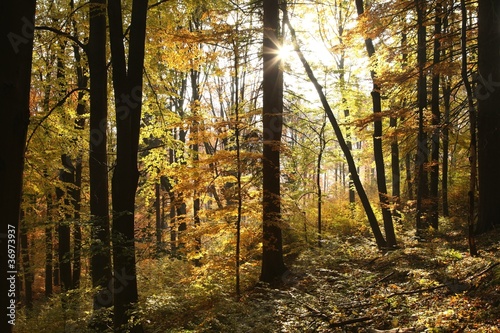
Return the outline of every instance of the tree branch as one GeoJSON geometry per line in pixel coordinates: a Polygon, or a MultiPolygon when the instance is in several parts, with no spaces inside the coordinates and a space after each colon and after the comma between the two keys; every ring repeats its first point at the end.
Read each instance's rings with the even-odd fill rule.
{"type": "Polygon", "coordinates": [[[47,114],[43,117],[41,119],[36,125],[29,137],[26,143],[25,150],[25,152],[27,152],[30,142],[35,133],[41,125],[57,108],[61,107],[72,94],[79,91],[89,91],[88,88],[83,88],[79,87],[73,89],[66,94],[53,108],[49,110],[47,114]]]}
{"type": "Polygon", "coordinates": [[[79,39],[72,35],[68,33],[62,31],[53,27],[45,26],[37,26],[36,25],[35,30],[45,31],[49,31],[66,38],[72,41],[76,44],[86,52],[87,52],[87,44],[82,43],[79,39]]]}

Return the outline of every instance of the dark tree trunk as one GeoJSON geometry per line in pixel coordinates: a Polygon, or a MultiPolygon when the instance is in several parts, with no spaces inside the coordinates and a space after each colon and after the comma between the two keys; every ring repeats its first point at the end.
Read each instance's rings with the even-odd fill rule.
{"type": "Polygon", "coordinates": [[[29,309],[31,309],[33,305],[33,288],[34,276],[31,264],[29,250],[29,244],[28,229],[26,219],[24,212],[22,212],[22,216],[20,232],[21,253],[22,257],[22,270],[24,278],[24,300],[25,306],[29,309]]]}
{"type": "Polygon", "coordinates": [[[411,162],[411,157],[409,153],[407,153],[405,157],[405,166],[406,174],[407,194],[408,200],[414,200],[414,195],[413,186],[414,182],[412,178],[411,171],[412,167],[411,162]]]}
{"type": "MultiPolygon", "coordinates": [[[[192,100],[193,125],[191,130],[193,137],[194,143],[192,144],[193,160],[195,167],[198,167],[199,161],[199,147],[200,143],[199,126],[199,122],[197,118],[199,115],[200,93],[199,81],[200,71],[192,69],[191,72],[192,100]]],[[[194,193],[193,204],[193,215],[194,223],[195,227],[199,227],[200,223],[200,219],[199,214],[201,208],[201,204],[198,192],[196,189],[194,193]]],[[[201,248],[201,237],[196,237],[195,241],[196,243],[195,251],[200,254],[201,248]]],[[[200,265],[200,261],[197,255],[194,263],[198,266],[200,265]]],[[[198,175],[198,170],[196,174],[198,175]]]]}
{"type": "MultiPolygon", "coordinates": [[[[382,139],[383,132],[381,115],[382,111],[380,88],[378,84],[375,71],[371,70],[370,72],[373,83],[373,86],[371,94],[373,106],[374,122],[373,142],[374,156],[376,171],[377,186],[379,195],[379,199],[381,207],[387,244],[388,247],[394,247],[397,245],[392,218],[387,189],[385,173],[385,167],[383,154],[382,139]]],[[[365,38],[365,44],[368,55],[371,58],[375,53],[375,48],[371,38],[365,38]]],[[[363,0],[356,0],[356,4],[358,17],[364,14],[364,7],[363,0]]]]}
{"type": "Polygon", "coordinates": [[[439,186],[439,148],[440,128],[441,124],[440,120],[441,116],[440,111],[440,73],[438,67],[441,61],[440,59],[441,51],[441,43],[440,41],[442,29],[442,21],[441,17],[442,13],[442,5],[439,1],[437,4],[436,2],[434,32],[433,57],[432,90],[432,102],[431,106],[432,114],[432,124],[433,130],[431,144],[431,156],[430,179],[430,196],[429,219],[430,224],[434,229],[438,229],[439,209],[439,194],[438,190],[439,186]]]}
{"type": "MultiPolygon", "coordinates": [[[[317,235],[318,247],[322,247],[322,207],[323,199],[321,179],[321,170],[323,154],[326,148],[325,133],[326,122],[326,118],[325,118],[322,125],[321,129],[319,133],[320,146],[317,158],[316,169],[316,178],[317,200],[317,235]]],[[[349,193],[351,190],[349,188],[349,193]]]]}
{"type": "Polygon", "coordinates": [[[53,203],[52,194],[48,194],[46,198],[47,202],[47,218],[45,230],[45,296],[50,297],[53,292],[53,224],[52,220],[53,212],[53,203]]]}
{"type": "Polygon", "coordinates": [[[29,110],[31,70],[32,58],[34,19],[36,0],[20,0],[18,1],[2,1],[0,5],[0,75],[0,108],[1,112],[0,131],[0,209],[2,213],[0,234],[6,237],[0,237],[0,260],[2,269],[0,269],[0,288],[5,294],[1,297],[2,319],[0,325],[0,332],[11,333],[15,322],[15,317],[11,316],[9,307],[16,307],[10,302],[16,302],[17,296],[15,290],[10,291],[10,277],[16,279],[15,266],[11,266],[8,256],[9,246],[18,259],[19,254],[17,244],[19,233],[19,222],[26,137],[30,114],[29,110]]]}
{"type": "MultiPolygon", "coordinates": [[[[111,292],[112,274],[110,243],[108,173],[107,150],[107,76],[106,37],[106,0],[92,0],[90,4],[90,32],[88,48],[88,56],[90,76],[90,151],[89,155],[91,234],[91,266],[92,286],[98,289],[93,299],[93,310],[112,306],[112,296],[111,292]]],[[[95,323],[96,327],[104,328],[105,323],[95,323]]]]}
{"type": "MultiPolygon", "coordinates": [[[[80,287],[81,269],[82,236],[81,219],[81,198],[82,176],[82,153],[79,151],[75,161],[75,170],[74,187],[72,190],[72,195],[74,211],[73,238],[74,242],[73,247],[73,275],[72,288],[74,289],[80,287]]],[[[85,73],[85,69],[81,64],[81,51],[79,45],[74,45],[73,50],[75,58],[78,88],[82,89],[78,92],[78,104],[76,110],[78,117],[75,121],[75,129],[83,132],[85,125],[85,119],[84,117],[87,112],[86,103],[84,99],[85,95],[84,91],[88,85],[88,77],[85,73]]],[[[78,35],[77,22],[73,20],[73,27],[75,35],[78,35]]],[[[74,2],[71,0],[71,7],[74,11],[74,2]]]]}
{"type": "Polygon", "coordinates": [[[429,149],[428,148],[428,137],[425,128],[424,110],[427,106],[427,88],[425,68],[427,58],[426,51],[426,26],[424,23],[426,2],[423,0],[415,0],[417,15],[417,22],[418,48],[417,52],[418,72],[418,84],[417,88],[418,100],[418,129],[417,150],[416,161],[417,175],[418,183],[417,181],[416,225],[417,233],[421,230],[429,228],[429,223],[427,215],[428,211],[428,200],[429,194],[428,173],[426,169],[428,162],[429,149]]]}
{"type": "Polygon", "coordinates": [[[468,196],[469,200],[468,225],[468,235],[469,251],[472,256],[478,256],[474,233],[475,219],[476,184],[477,172],[477,151],[476,128],[476,112],[474,104],[473,93],[468,74],[467,47],[467,10],[465,0],[461,0],[462,25],[461,28],[461,48],[462,66],[461,71],[462,77],[467,94],[470,134],[470,151],[469,155],[470,169],[470,179],[468,196]]]}
{"type": "Polygon", "coordinates": [[[368,219],[371,228],[375,238],[378,247],[383,248],[387,246],[387,243],[381,232],[378,222],[369,201],[368,197],[359,177],[358,171],[355,164],[354,159],[348,147],[341,130],[323,91],[310,66],[299,47],[295,31],[288,20],[286,11],[284,11],[285,21],[289,29],[296,52],[309,78],[313,84],[318,94],[324,109],[334,130],[340,146],[348,164],[349,172],[351,173],[353,182],[368,219]]]}
{"type": "Polygon", "coordinates": [[[160,256],[163,250],[162,232],[163,228],[162,229],[163,223],[162,215],[161,194],[161,187],[160,183],[156,183],[155,186],[155,226],[156,250],[157,256],[160,256]]]}
{"type": "Polygon", "coordinates": [[[79,288],[80,284],[81,273],[82,249],[82,231],[80,218],[81,216],[80,209],[81,211],[81,196],[82,174],[82,166],[81,159],[79,156],[75,162],[75,187],[73,195],[73,203],[75,211],[74,215],[73,236],[73,272],[72,289],[79,288]]]}
{"type": "Polygon", "coordinates": [[[397,131],[397,117],[391,115],[390,122],[390,127],[394,129],[394,136],[391,142],[391,164],[392,186],[392,198],[394,207],[392,214],[397,222],[401,219],[400,207],[401,199],[401,185],[400,160],[399,145],[397,131]]]}
{"type": "Polygon", "coordinates": [[[500,80],[500,1],[479,0],[478,21],[478,66],[480,78],[476,91],[476,96],[478,100],[478,117],[477,121],[478,139],[479,207],[479,219],[476,232],[482,233],[490,230],[500,225],[500,172],[500,90],[497,84],[500,80]]]}
{"type": "Polygon", "coordinates": [[[51,297],[53,290],[53,230],[50,220],[49,225],[45,229],[45,244],[46,248],[45,257],[46,262],[45,263],[45,297],[51,297]]]}
{"type": "Polygon", "coordinates": [[[451,107],[450,106],[451,95],[450,78],[445,78],[443,85],[443,100],[444,114],[442,134],[442,148],[443,152],[442,171],[442,182],[441,186],[442,204],[442,210],[443,216],[448,217],[449,215],[448,192],[448,181],[449,161],[448,163],[449,155],[449,136],[450,114],[451,107]]]}
{"type": "Polygon", "coordinates": [[[137,160],[140,131],[140,126],[142,102],[142,79],[145,51],[146,20],[148,1],[134,0],[132,4],[132,13],[128,44],[128,66],[126,58],[124,40],[121,1],[117,0],[108,0],[108,13],[112,62],[113,84],[115,96],[117,143],[116,164],[112,179],[112,198],[113,216],[112,229],[114,276],[113,298],[114,302],[114,316],[113,320],[115,332],[122,332],[129,331],[133,333],[144,332],[141,322],[129,322],[135,319],[131,312],[138,300],[137,279],[135,257],[135,198],[139,176],[137,160]]]}
{"type": "Polygon", "coordinates": [[[263,87],[263,188],[263,253],[260,280],[266,282],[271,282],[281,277],[287,270],[283,260],[281,220],[280,166],[280,149],[282,129],[283,97],[283,73],[279,56],[280,39],[279,22],[279,0],[268,0],[263,2],[264,17],[263,62],[264,66],[263,87]]]}
{"type": "MultiPolygon", "coordinates": [[[[70,222],[73,217],[71,213],[65,212],[63,220],[59,220],[57,229],[58,241],[58,250],[59,270],[61,286],[62,291],[69,291],[72,287],[72,276],[71,253],[71,233],[70,222]]],[[[59,178],[63,184],[74,184],[74,168],[68,155],[62,154],[61,159],[63,169],[60,170],[59,178]]],[[[57,187],[56,191],[59,204],[63,202],[66,207],[68,207],[71,200],[69,192],[70,190],[65,191],[57,187]]],[[[60,206],[59,210],[63,211],[66,209],[60,206]]]]}

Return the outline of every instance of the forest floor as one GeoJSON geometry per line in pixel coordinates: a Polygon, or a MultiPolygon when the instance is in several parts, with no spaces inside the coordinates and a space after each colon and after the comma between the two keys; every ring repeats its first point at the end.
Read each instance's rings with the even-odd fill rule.
{"type": "Polygon", "coordinates": [[[212,309],[211,313],[198,328],[182,329],[177,332],[337,332],[500,332],[500,232],[495,232],[478,241],[479,256],[471,257],[468,252],[467,240],[464,234],[451,229],[428,234],[428,240],[417,239],[409,233],[401,239],[399,248],[385,253],[378,250],[371,241],[364,237],[350,237],[340,240],[325,240],[321,249],[311,249],[301,252],[289,265],[290,271],[277,286],[258,284],[246,294],[241,303],[220,304],[212,309]]]}
{"type": "MultiPolygon", "coordinates": [[[[139,280],[142,292],[139,311],[146,333],[178,333],[199,332],[222,333],[388,332],[500,332],[500,229],[478,239],[479,256],[469,256],[466,237],[463,223],[445,221],[439,231],[429,232],[426,239],[416,238],[413,231],[398,230],[399,248],[389,251],[378,250],[369,234],[347,235],[324,239],[321,248],[313,245],[288,247],[286,260],[289,271],[275,286],[257,282],[259,271],[258,257],[242,275],[246,279],[241,299],[237,300],[233,292],[234,277],[231,268],[213,270],[207,275],[207,266],[197,267],[185,260],[162,258],[141,265],[139,280]]],[[[69,295],[57,294],[49,300],[41,300],[32,313],[21,315],[15,329],[15,333],[96,333],[87,326],[92,317],[92,289],[82,288],[69,295]],[[73,305],[62,311],[61,301],[65,296],[73,305]]],[[[228,260],[221,255],[221,263],[228,260]]]]}

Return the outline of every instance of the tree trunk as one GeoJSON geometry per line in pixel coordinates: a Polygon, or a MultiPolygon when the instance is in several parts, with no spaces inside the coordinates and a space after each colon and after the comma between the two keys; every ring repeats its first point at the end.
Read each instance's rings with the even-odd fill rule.
{"type": "Polygon", "coordinates": [[[45,244],[46,248],[45,257],[45,296],[50,297],[53,292],[53,229],[51,225],[50,225],[45,228],[45,244]]]}
{"type": "Polygon", "coordinates": [[[440,77],[441,75],[438,69],[438,65],[440,64],[441,43],[440,41],[442,29],[442,21],[441,17],[442,13],[442,5],[439,1],[436,3],[435,14],[434,33],[433,54],[432,93],[432,102],[431,106],[432,114],[432,126],[433,130],[431,144],[431,156],[430,179],[430,196],[429,219],[430,224],[434,229],[438,229],[439,211],[439,195],[438,191],[439,185],[439,148],[440,128],[441,124],[440,119],[440,77]]]}
{"type": "Polygon", "coordinates": [[[46,199],[47,201],[47,218],[45,230],[45,297],[51,297],[53,290],[53,227],[51,219],[53,215],[52,212],[53,206],[53,202],[51,194],[48,194],[46,199]]]}
{"type": "Polygon", "coordinates": [[[287,270],[283,261],[282,238],[281,196],[280,189],[280,149],[282,129],[283,97],[283,73],[279,56],[280,40],[279,21],[279,0],[268,0],[263,3],[264,18],[263,61],[264,66],[263,87],[263,183],[263,253],[260,280],[266,282],[271,282],[281,277],[287,270]]]}
{"type": "Polygon", "coordinates": [[[397,117],[391,115],[390,122],[390,127],[394,129],[395,132],[391,142],[391,164],[392,186],[392,200],[394,201],[393,206],[394,206],[392,214],[397,222],[401,219],[400,207],[401,199],[401,177],[400,160],[399,145],[397,131],[397,117]]]}
{"type": "Polygon", "coordinates": [[[31,309],[33,305],[33,289],[34,275],[32,270],[29,252],[29,241],[27,223],[26,218],[26,214],[22,211],[22,217],[21,221],[20,234],[21,251],[22,259],[22,270],[24,278],[24,303],[27,308],[31,309]]]}
{"type": "Polygon", "coordinates": [[[477,164],[477,155],[476,126],[476,112],[474,102],[472,89],[468,75],[467,48],[467,10],[465,0],[461,0],[462,25],[461,28],[461,48],[462,66],[461,71],[462,77],[467,94],[468,109],[470,126],[470,152],[469,156],[470,166],[470,179],[468,197],[469,197],[468,232],[469,251],[472,256],[478,256],[474,234],[475,218],[475,212],[477,164]]]}
{"type": "MultiPolygon", "coordinates": [[[[197,118],[199,116],[200,98],[200,89],[199,84],[200,72],[196,69],[191,69],[192,102],[193,124],[191,132],[193,136],[194,143],[192,144],[193,160],[195,164],[195,168],[199,168],[199,147],[201,139],[199,133],[199,122],[197,118]]],[[[193,218],[195,227],[200,227],[200,219],[199,215],[201,206],[198,190],[194,190],[193,207],[193,218]]],[[[197,253],[195,261],[196,266],[200,266],[200,259],[197,257],[201,250],[201,237],[196,237],[195,242],[196,243],[195,250],[197,253]]],[[[199,171],[196,171],[196,181],[199,182],[199,171]]]]}
{"type": "Polygon", "coordinates": [[[478,0],[478,65],[480,80],[476,89],[476,96],[478,100],[478,117],[477,121],[478,139],[479,205],[479,219],[476,232],[482,233],[490,230],[500,225],[500,198],[498,189],[500,188],[500,148],[500,96],[500,90],[498,86],[500,79],[500,26],[500,1],[478,0]]]}
{"type": "MultiPolygon", "coordinates": [[[[322,126],[319,135],[320,144],[317,158],[316,171],[316,178],[317,200],[317,235],[318,247],[322,247],[322,207],[323,199],[321,179],[321,167],[323,154],[326,147],[326,142],[324,137],[326,124],[326,118],[324,118],[322,126]]],[[[351,190],[349,188],[349,193],[351,190]]]]}
{"type": "MultiPolygon", "coordinates": [[[[379,195],[379,199],[381,207],[387,244],[388,247],[394,247],[397,245],[389,202],[386,181],[382,142],[382,134],[383,136],[381,114],[382,110],[381,101],[380,88],[377,82],[375,71],[371,70],[370,72],[373,83],[373,86],[371,94],[373,106],[374,122],[373,142],[374,156],[376,171],[377,186],[379,195]]],[[[369,57],[372,58],[376,52],[371,38],[366,38],[365,43],[366,49],[369,57]]],[[[358,17],[364,14],[364,7],[363,0],[356,0],[356,4],[358,17]]]]}
{"type": "Polygon", "coordinates": [[[407,153],[405,157],[405,166],[406,174],[407,194],[408,200],[414,200],[414,195],[413,186],[414,182],[411,175],[411,171],[412,167],[411,162],[411,157],[409,153],[407,153]]]}
{"type": "Polygon", "coordinates": [[[16,297],[16,291],[10,288],[10,281],[17,280],[15,263],[8,261],[9,246],[18,259],[20,254],[17,246],[23,173],[26,136],[30,113],[29,108],[31,71],[32,59],[34,19],[36,0],[20,0],[18,1],[2,1],[0,5],[0,50],[0,85],[0,110],[2,110],[0,125],[0,209],[2,213],[0,234],[6,237],[0,237],[0,260],[3,268],[0,273],[0,289],[6,293],[1,299],[2,317],[0,325],[0,332],[11,333],[15,322],[15,315],[10,315],[15,311],[16,297]]]}
{"type": "Polygon", "coordinates": [[[443,85],[443,100],[444,114],[442,134],[443,155],[442,160],[442,182],[441,186],[442,206],[442,210],[443,216],[448,217],[449,215],[448,192],[448,177],[449,165],[448,161],[449,157],[449,136],[450,114],[451,107],[450,106],[451,95],[450,78],[445,78],[443,85]]]}
{"type": "MultiPolygon", "coordinates": [[[[72,289],[71,241],[71,235],[70,222],[73,217],[72,214],[66,211],[62,220],[58,222],[57,232],[58,238],[58,250],[59,270],[61,285],[62,292],[72,289]]],[[[60,170],[59,177],[62,184],[74,184],[74,168],[68,155],[62,154],[61,159],[63,168],[60,170]]],[[[65,206],[69,206],[71,200],[69,192],[70,190],[65,191],[57,187],[56,191],[59,204],[64,203],[65,206]]],[[[66,210],[62,206],[58,206],[61,211],[66,210]]]]}
{"type": "Polygon", "coordinates": [[[156,253],[159,258],[163,251],[163,243],[162,239],[163,227],[162,229],[163,223],[162,215],[161,194],[161,187],[160,183],[155,183],[155,223],[156,253]]]}
{"type": "Polygon", "coordinates": [[[429,154],[427,133],[425,131],[425,118],[424,111],[427,106],[427,88],[425,68],[427,58],[426,51],[426,27],[424,23],[425,15],[425,9],[426,5],[424,0],[415,0],[417,15],[417,22],[418,48],[417,52],[418,72],[418,84],[417,88],[418,100],[418,129],[417,150],[416,161],[417,175],[418,183],[417,181],[416,226],[417,232],[423,229],[427,229],[429,225],[428,216],[428,199],[429,195],[428,180],[428,173],[426,169],[429,154]]]}
{"type": "MultiPolygon", "coordinates": [[[[73,246],[73,275],[72,288],[75,289],[80,286],[81,270],[82,231],[80,218],[81,216],[81,196],[82,174],[82,152],[78,152],[75,161],[75,170],[74,187],[72,190],[72,195],[74,211],[73,236],[74,243],[73,246]]],[[[88,84],[88,77],[85,73],[85,70],[81,63],[81,51],[80,46],[74,44],[73,49],[77,79],[78,88],[80,88],[78,95],[78,103],[76,111],[78,117],[75,121],[75,130],[84,131],[85,121],[84,115],[87,113],[86,103],[84,99],[85,95],[85,90],[88,84]]],[[[78,37],[78,26],[76,21],[73,17],[72,22],[74,35],[78,37]]],[[[73,12],[74,10],[74,0],[70,0],[70,7],[73,12]]]]}
{"type": "Polygon", "coordinates": [[[114,276],[113,298],[114,302],[114,316],[113,320],[115,332],[126,332],[138,333],[143,332],[142,323],[133,320],[135,316],[131,313],[138,300],[137,279],[135,257],[135,197],[139,179],[138,164],[138,151],[142,102],[142,78],[144,62],[147,8],[147,1],[134,0],[132,4],[132,13],[128,44],[128,67],[126,62],[121,4],[120,0],[108,0],[108,13],[112,62],[112,74],[115,99],[117,146],[116,164],[112,179],[112,198],[113,216],[112,229],[114,276]]]}
{"type": "MultiPolygon", "coordinates": [[[[112,306],[112,297],[111,293],[112,273],[110,243],[108,173],[107,148],[107,84],[106,29],[106,0],[91,0],[90,5],[90,33],[88,47],[88,56],[90,76],[90,145],[89,162],[90,184],[91,254],[91,268],[92,286],[98,289],[93,298],[93,309],[98,310],[102,308],[112,306]]],[[[103,328],[106,324],[95,322],[96,328],[103,328]]]]}

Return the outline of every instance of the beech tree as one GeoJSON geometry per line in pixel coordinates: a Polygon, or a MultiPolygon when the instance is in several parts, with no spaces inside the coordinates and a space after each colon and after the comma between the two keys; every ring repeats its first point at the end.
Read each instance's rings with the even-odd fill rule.
{"type": "Polygon", "coordinates": [[[128,42],[128,58],[126,54],[123,26],[123,14],[121,0],[108,0],[109,33],[111,49],[112,75],[115,100],[116,128],[117,141],[116,146],[116,162],[112,178],[112,204],[113,212],[112,231],[114,283],[113,295],[114,305],[114,314],[113,321],[116,332],[125,332],[129,330],[135,333],[143,331],[142,324],[133,321],[133,309],[138,300],[135,248],[135,197],[138,184],[139,174],[137,161],[141,119],[143,74],[145,48],[146,20],[148,5],[147,0],[136,0],[132,1],[131,21],[128,42]]]}
{"type": "Polygon", "coordinates": [[[283,110],[283,75],[279,53],[281,45],[279,11],[279,0],[268,0],[263,2],[264,15],[263,20],[264,33],[263,46],[263,66],[264,70],[263,83],[263,163],[263,243],[262,269],[260,279],[265,282],[271,282],[283,275],[287,270],[283,262],[282,233],[280,178],[280,158],[283,110]]]}
{"type": "Polygon", "coordinates": [[[478,116],[477,120],[478,138],[478,167],[479,189],[479,219],[477,227],[477,233],[489,231],[500,224],[500,209],[498,191],[500,187],[500,149],[500,114],[499,110],[500,100],[500,90],[497,86],[497,82],[500,82],[500,59],[498,55],[500,51],[500,1],[478,0],[478,70],[480,79],[476,96],[478,100],[478,116]],[[493,87],[487,83],[495,83],[493,87]]]}
{"type": "Polygon", "coordinates": [[[106,25],[106,0],[93,0],[90,2],[89,17],[90,29],[88,46],[88,61],[90,77],[90,118],[89,122],[90,138],[89,166],[90,186],[90,200],[91,238],[91,263],[92,285],[99,290],[94,297],[93,306],[95,310],[112,305],[112,296],[108,286],[112,276],[110,241],[109,208],[108,176],[107,141],[107,131],[108,117],[107,112],[108,104],[107,93],[108,89],[107,85],[108,79],[106,49],[107,36],[106,25]]]}
{"type": "MultiPolygon", "coordinates": [[[[394,247],[397,245],[392,218],[392,216],[389,205],[389,199],[387,190],[384,160],[382,146],[382,120],[381,118],[382,108],[380,87],[377,82],[377,78],[375,70],[371,69],[370,74],[373,84],[373,88],[371,94],[373,107],[374,119],[373,144],[374,150],[374,157],[376,168],[377,185],[378,189],[379,197],[383,218],[386,236],[387,246],[394,247]]],[[[375,53],[375,48],[371,38],[365,38],[365,44],[367,52],[371,59],[375,53]]],[[[356,4],[358,16],[364,15],[364,4],[362,0],[357,0],[356,4]]]]}
{"type": "Polygon", "coordinates": [[[0,210],[2,214],[0,248],[1,271],[0,276],[0,288],[5,293],[1,298],[1,303],[3,316],[0,326],[2,332],[12,332],[16,317],[16,289],[12,290],[15,274],[11,273],[17,270],[16,259],[20,257],[17,244],[20,235],[19,224],[25,149],[27,130],[30,114],[29,106],[34,24],[36,1],[32,0],[13,2],[4,0],[0,6],[1,19],[0,28],[1,47],[0,58],[0,80],[2,87],[0,91],[0,109],[2,120],[0,124],[0,210]]]}

